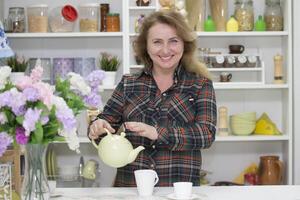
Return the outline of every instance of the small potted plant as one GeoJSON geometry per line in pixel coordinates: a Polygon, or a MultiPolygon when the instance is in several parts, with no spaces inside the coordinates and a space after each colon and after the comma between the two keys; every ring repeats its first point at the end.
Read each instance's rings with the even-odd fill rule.
{"type": "Polygon", "coordinates": [[[22,57],[15,55],[15,56],[7,58],[6,62],[7,64],[11,69],[12,74],[11,72],[10,78],[11,82],[16,83],[17,79],[18,80],[25,75],[25,73],[28,63],[28,59],[27,61],[23,55],[22,57]]]}
{"type": "Polygon", "coordinates": [[[105,78],[103,81],[103,85],[109,86],[113,86],[115,83],[116,72],[118,68],[120,65],[120,61],[118,57],[113,55],[106,52],[102,53],[101,52],[101,56],[99,64],[100,64],[100,68],[105,71],[105,78]]]}

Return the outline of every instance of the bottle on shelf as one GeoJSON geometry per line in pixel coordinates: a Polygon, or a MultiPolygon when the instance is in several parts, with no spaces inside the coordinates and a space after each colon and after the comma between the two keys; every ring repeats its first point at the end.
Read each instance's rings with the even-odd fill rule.
{"type": "Polygon", "coordinates": [[[232,15],[228,21],[227,22],[226,27],[226,31],[229,32],[238,32],[238,23],[236,19],[235,19],[233,15],[232,15]]]}
{"type": "Polygon", "coordinates": [[[28,32],[48,32],[48,5],[44,4],[37,4],[39,5],[34,5],[27,7],[28,26],[28,32]]]}
{"type": "Polygon", "coordinates": [[[260,14],[256,22],[255,23],[255,31],[266,31],[266,24],[262,16],[260,14]]]}
{"type": "Polygon", "coordinates": [[[212,32],[216,31],[216,28],[215,23],[212,19],[210,15],[206,18],[208,19],[204,22],[204,31],[208,32],[212,32]]]}
{"type": "Polygon", "coordinates": [[[107,19],[107,15],[109,12],[109,4],[100,4],[100,10],[101,20],[101,24],[100,31],[102,32],[106,32],[107,30],[106,24],[107,22],[106,23],[107,19]]]}
{"type": "Polygon", "coordinates": [[[8,21],[9,25],[9,31],[13,32],[14,33],[20,33],[25,32],[25,26],[26,28],[25,21],[24,7],[10,7],[9,10],[8,21]]]}
{"type": "Polygon", "coordinates": [[[209,0],[210,7],[211,9],[212,17],[215,23],[216,27],[216,31],[225,31],[226,29],[226,21],[228,16],[227,15],[228,10],[227,6],[228,4],[228,0],[209,0]]]}
{"type": "Polygon", "coordinates": [[[228,108],[224,106],[220,106],[218,112],[219,110],[219,118],[218,135],[221,136],[227,136],[229,135],[228,120],[228,108]]]}
{"type": "Polygon", "coordinates": [[[280,4],[280,0],[265,0],[265,11],[264,16],[266,23],[266,27],[267,31],[282,31],[283,29],[283,15],[281,9],[282,11],[280,4]]]}
{"type": "Polygon", "coordinates": [[[90,3],[86,3],[88,4],[84,4],[80,5],[79,10],[79,18],[80,18],[79,22],[80,28],[80,32],[97,32],[98,30],[98,18],[99,20],[98,14],[99,6],[98,4],[90,3]]]}
{"type": "Polygon", "coordinates": [[[106,20],[106,24],[107,32],[120,32],[120,20],[119,13],[108,13],[107,16],[106,20]]]}
{"type": "Polygon", "coordinates": [[[284,83],[283,78],[283,56],[278,54],[274,56],[274,83],[277,84],[282,84],[284,83]]]}
{"type": "Polygon", "coordinates": [[[239,31],[252,31],[254,27],[254,16],[253,1],[251,0],[236,0],[235,3],[235,17],[238,22],[239,26],[239,31]]]}

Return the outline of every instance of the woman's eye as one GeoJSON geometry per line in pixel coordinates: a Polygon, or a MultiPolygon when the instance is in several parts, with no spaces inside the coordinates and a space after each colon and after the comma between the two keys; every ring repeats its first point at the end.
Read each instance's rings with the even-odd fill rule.
{"type": "Polygon", "coordinates": [[[160,44],[160,41],[155,41],[152,43],[156,44],[160,44]]]}
{"type": "Polygon", "coordinates": [[[171,40],[171,43],[177,43],[179,41],[177,40],[173,39],[175,40],[171,40]]]}

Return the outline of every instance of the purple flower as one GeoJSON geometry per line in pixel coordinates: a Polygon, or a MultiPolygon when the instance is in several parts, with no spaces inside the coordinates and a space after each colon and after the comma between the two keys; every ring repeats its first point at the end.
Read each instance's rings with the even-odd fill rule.
{"type": "Polygon", "coordinates": [[[23,106],[17,107],[13,107],[12,110],[16,116],[20,116],[25,114],[26,110],[26,108],[24,104],[23,106]]]}
{"type": "Polygon", "coordinates": [[[25,133],[25,129],[22,127],[17,127],[15,133],[16,131],[16,140],[18,144],[24,145],[28,143],[29,139],[30,138],[26,136],[25,133]]]}
{"type": "Polygon", "coordinates": [[[38,89],[30,87],[26,88],[23,91],[24,97],[25,95],[26,100],[33,102],[37,101],[39,98],[40,97],[38,89]]]}
{"type": "Polygon", "coordinates": [[[69,131],[73,129],[74,128],[76,128],[76,120],[73,114],[72,110],[66,109],[64,110],[58,110],[56,113],[56,115],[58,119],[63,125],[64,129],[68,130],[69,131]]]}
{"type": "Polygon", "coordinates": [[[102,103],[100,95],[97,94],[93,92],[88,95],[84,97],[84,100],[85,104],[89,106],[90,107],[98,108],[99,107],[103,104],[102,103]]]}
{"type": "Polygon", "coordinates": [[[41,124],[44,125],[48,123],[49,119],[49,117],[47,116],[42,116],[40,120],[41,120],[41,124]]]}
{"type": "Polygon", "coordinates": [[[105,72],[102,70],[96,70],[92,72],[86,77],[86,80],[89,86],[93,89],[93,88],[97,88],[101,83],[101,82],[105,77],[105,72]]]}
{"type": "Polygon", "coordinates": [[[12,137],[10,136],[5,132],[0,132],[0,158],[6,150],[7,148],[13,141],[12,137]]]}
{"type": "Polygon", "coordinates": [[[41,112],[42,112],[42,110],[35,108],[34,109],[30,108],[29,108],[25,114],[24,116],[23,127],[24,127],[26,131],[25,130],[25,135],[28,136],[30,135],[30,132],[35,130],[35,125],[38,120],[39,120],[41,112]]]}
{"type": "Polygon", "coordinates": [[[0,94],[0,107],[8,106],[10,105],[11,95],[9,91],[7,91],[5,92],[0,94]]]}

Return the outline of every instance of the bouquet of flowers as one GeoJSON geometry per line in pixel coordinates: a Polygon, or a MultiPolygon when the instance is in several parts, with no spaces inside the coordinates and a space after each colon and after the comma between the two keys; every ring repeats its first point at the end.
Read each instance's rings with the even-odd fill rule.
{"type": "Polygon", "coordinates": [[[47,144],[56,141],[66,141],[70,149],[79,152],[79,141],[77,136],[76,121],[75,116],[83,110],[89,107],[99,107],[101,104],[101,99],[98,87],[104,77],[104,73],[101,69],[93,72],[84,79],[79,75],[75,73],[69,73],[66,80],[57,79],[55,87],[41,81],[43,71],[39,60],[34,68],[31,72],[30,76],[25,76],[14,85],[9,79],[11,68],[6,66],[0,68],[0,157],[11,143],[15,145],[35,144],[47,144]]]}

